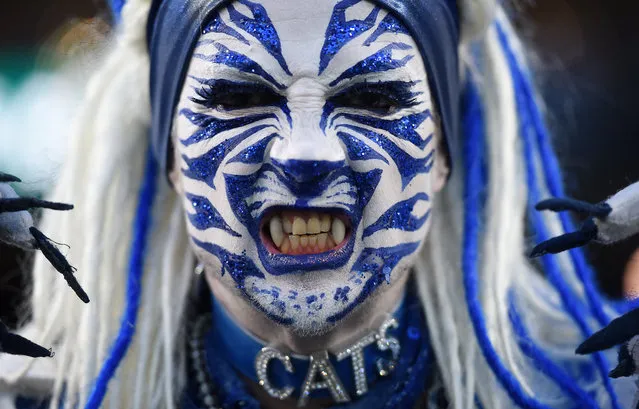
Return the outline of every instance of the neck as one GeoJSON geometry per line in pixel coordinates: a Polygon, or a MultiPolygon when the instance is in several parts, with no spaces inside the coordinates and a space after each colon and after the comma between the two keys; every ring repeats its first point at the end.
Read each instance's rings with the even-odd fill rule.
{"type": "Polygon", "coordinates": [[[314,352],[324,350],[331,352],[339,351],[343,347],[362,337],[374,329],[380,327],[388,316],[397,306],[404,295],[409,274],[403,275],[401,282],[388,288],[377,296],[372,296],[357,309],[327,332],[322,334],[308,335],[299,334],[294,328],[283,326],[272,321],[243,298],[217,281],[214,275],[207,275],[207,279],[213,295],[226,312],[237,325],[269,345],[298,354],[309,355],[314,352]]]}

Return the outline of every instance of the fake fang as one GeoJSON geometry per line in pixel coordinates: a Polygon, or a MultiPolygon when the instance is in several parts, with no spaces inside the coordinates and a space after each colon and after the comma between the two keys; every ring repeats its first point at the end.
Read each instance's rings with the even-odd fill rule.
{"type": "Polygon", "coordinates": [[[316,254],[338,249],[346,241],[347,235],[347,225],[341,218],[329,213],[310,211],[285,211],[272,214],[266,221],[263,238],[268,249],[273,253],[293,255],[316,254]]]}

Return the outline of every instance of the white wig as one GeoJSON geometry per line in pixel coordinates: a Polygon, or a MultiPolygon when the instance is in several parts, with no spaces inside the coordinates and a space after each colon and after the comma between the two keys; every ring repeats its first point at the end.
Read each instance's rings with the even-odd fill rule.
{"type": "MultiPolygon", "coordinates": [[[[616,313],[602,299],[590,280],[590,273],[579,251],[544,259],[542,269],[527,258],[529,221],[536,241],[571,230],[569,219],[554,214],[540,215],[532,211],[533,200],[562,193],[558,173],[539,113],[520,45],[501,7],[493,0],[460,0],[463,40],[459,49],[466,102],[462,150],[452,160],[456,167],[446,188],[435,200],[431,235],[414,270],[439,371],[453,409],[473,408],[477,402],[484,408],[623,408],[623,397],[607,377],[607,361],[603,355],[576,356],[575,347],[616,313]]],[[[132,229],[144,184],[150,117],[149,94],[149,61],[145,29],[151,0],[128,0],[109,55],[90,82],[82,112],[73,129],[68,158],[52,199],[76,204],[74,212],[44,217],[43,229],[70,246],[68,257],[78,268],[77,277],[93,301],[87,306],[80,303],[41,256],[35,262],[31,334],[33,341],[54,346],[56,354],[50,376],[51,408],[85,406],[104,361],[111,357],[111,347],[120,331],[121,319],[126,308],[130,258],[138,239],[132,229]]],[[[186,383],[185,354],[185,307],[193,278],[194,257],[190,250],[180,202],[161,175],[149,175],[157,179],[150,231],[141,263],[140,296],[132,342],[106,392],[102,408],[174,408],[186,383]]],[[[6,383],[26,382],[38,365],[27,364],[16,373],[2,374],[6,383]]]]}

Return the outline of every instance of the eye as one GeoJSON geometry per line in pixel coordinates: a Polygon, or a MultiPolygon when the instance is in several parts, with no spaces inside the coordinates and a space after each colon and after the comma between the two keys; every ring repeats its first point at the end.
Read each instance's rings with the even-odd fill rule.
{"type": "Polygon", "coordinates": [[[385,113],[389,114],[397,111],[400,107],[397,100],[387,95],[378,92],[366,90],[360,91],[353,91],[339,95],[332,99],[333,104],[343,107],[359,109],[363,109],[385,113]]]}
{"type": "Polygon", "coordinates": [[[417,104],[416,97],[422,93],[411,92],[411,88],[415,83],[395,81],[391,82],[367,83],[358,84],[330,98],[329,102],[335,106],[342,107],[367,110],[385,115],[391,114],[401,109],[416,105],[417,104]]]}
{"type": "Polygon", "coordinates": [[[215,109],[223,111],[227,111],[277,105],[283,103],[284,97],[265,87],[242,84],[238,84],[230,85],[225,83],[223,84],[205,85],[201,88],[196,89],[195,91],[199,98],[191,98],[192,101],[210,109],[215,109]]]}

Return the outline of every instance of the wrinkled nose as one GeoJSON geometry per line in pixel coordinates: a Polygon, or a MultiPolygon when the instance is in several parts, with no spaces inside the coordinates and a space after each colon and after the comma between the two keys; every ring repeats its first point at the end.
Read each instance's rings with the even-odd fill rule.
{"type": "Polygon", "coordinates": [[[279,140],[275,141],[270,151],[270,155],[273,165],[277,167],[286,175],[297,182],[310,182],[322,179],[334,171],[346,166],[346,154],[339,138],[335,135],[323,132],[319,125],[322,117],[321,104],[318,109],[302,109],[295,106],[291,113],[291,128],[290,133],[279,140]]]}
{"type": "Polygon", "coordinates": [[[345,166],[345,161],[307,160],[302,160],[292,159],[281,161],[273,159],[273,164],[281,170],[287,176],[299,183],[306,183],[320,180],[326,177],[332,172],[345,166]]]}

